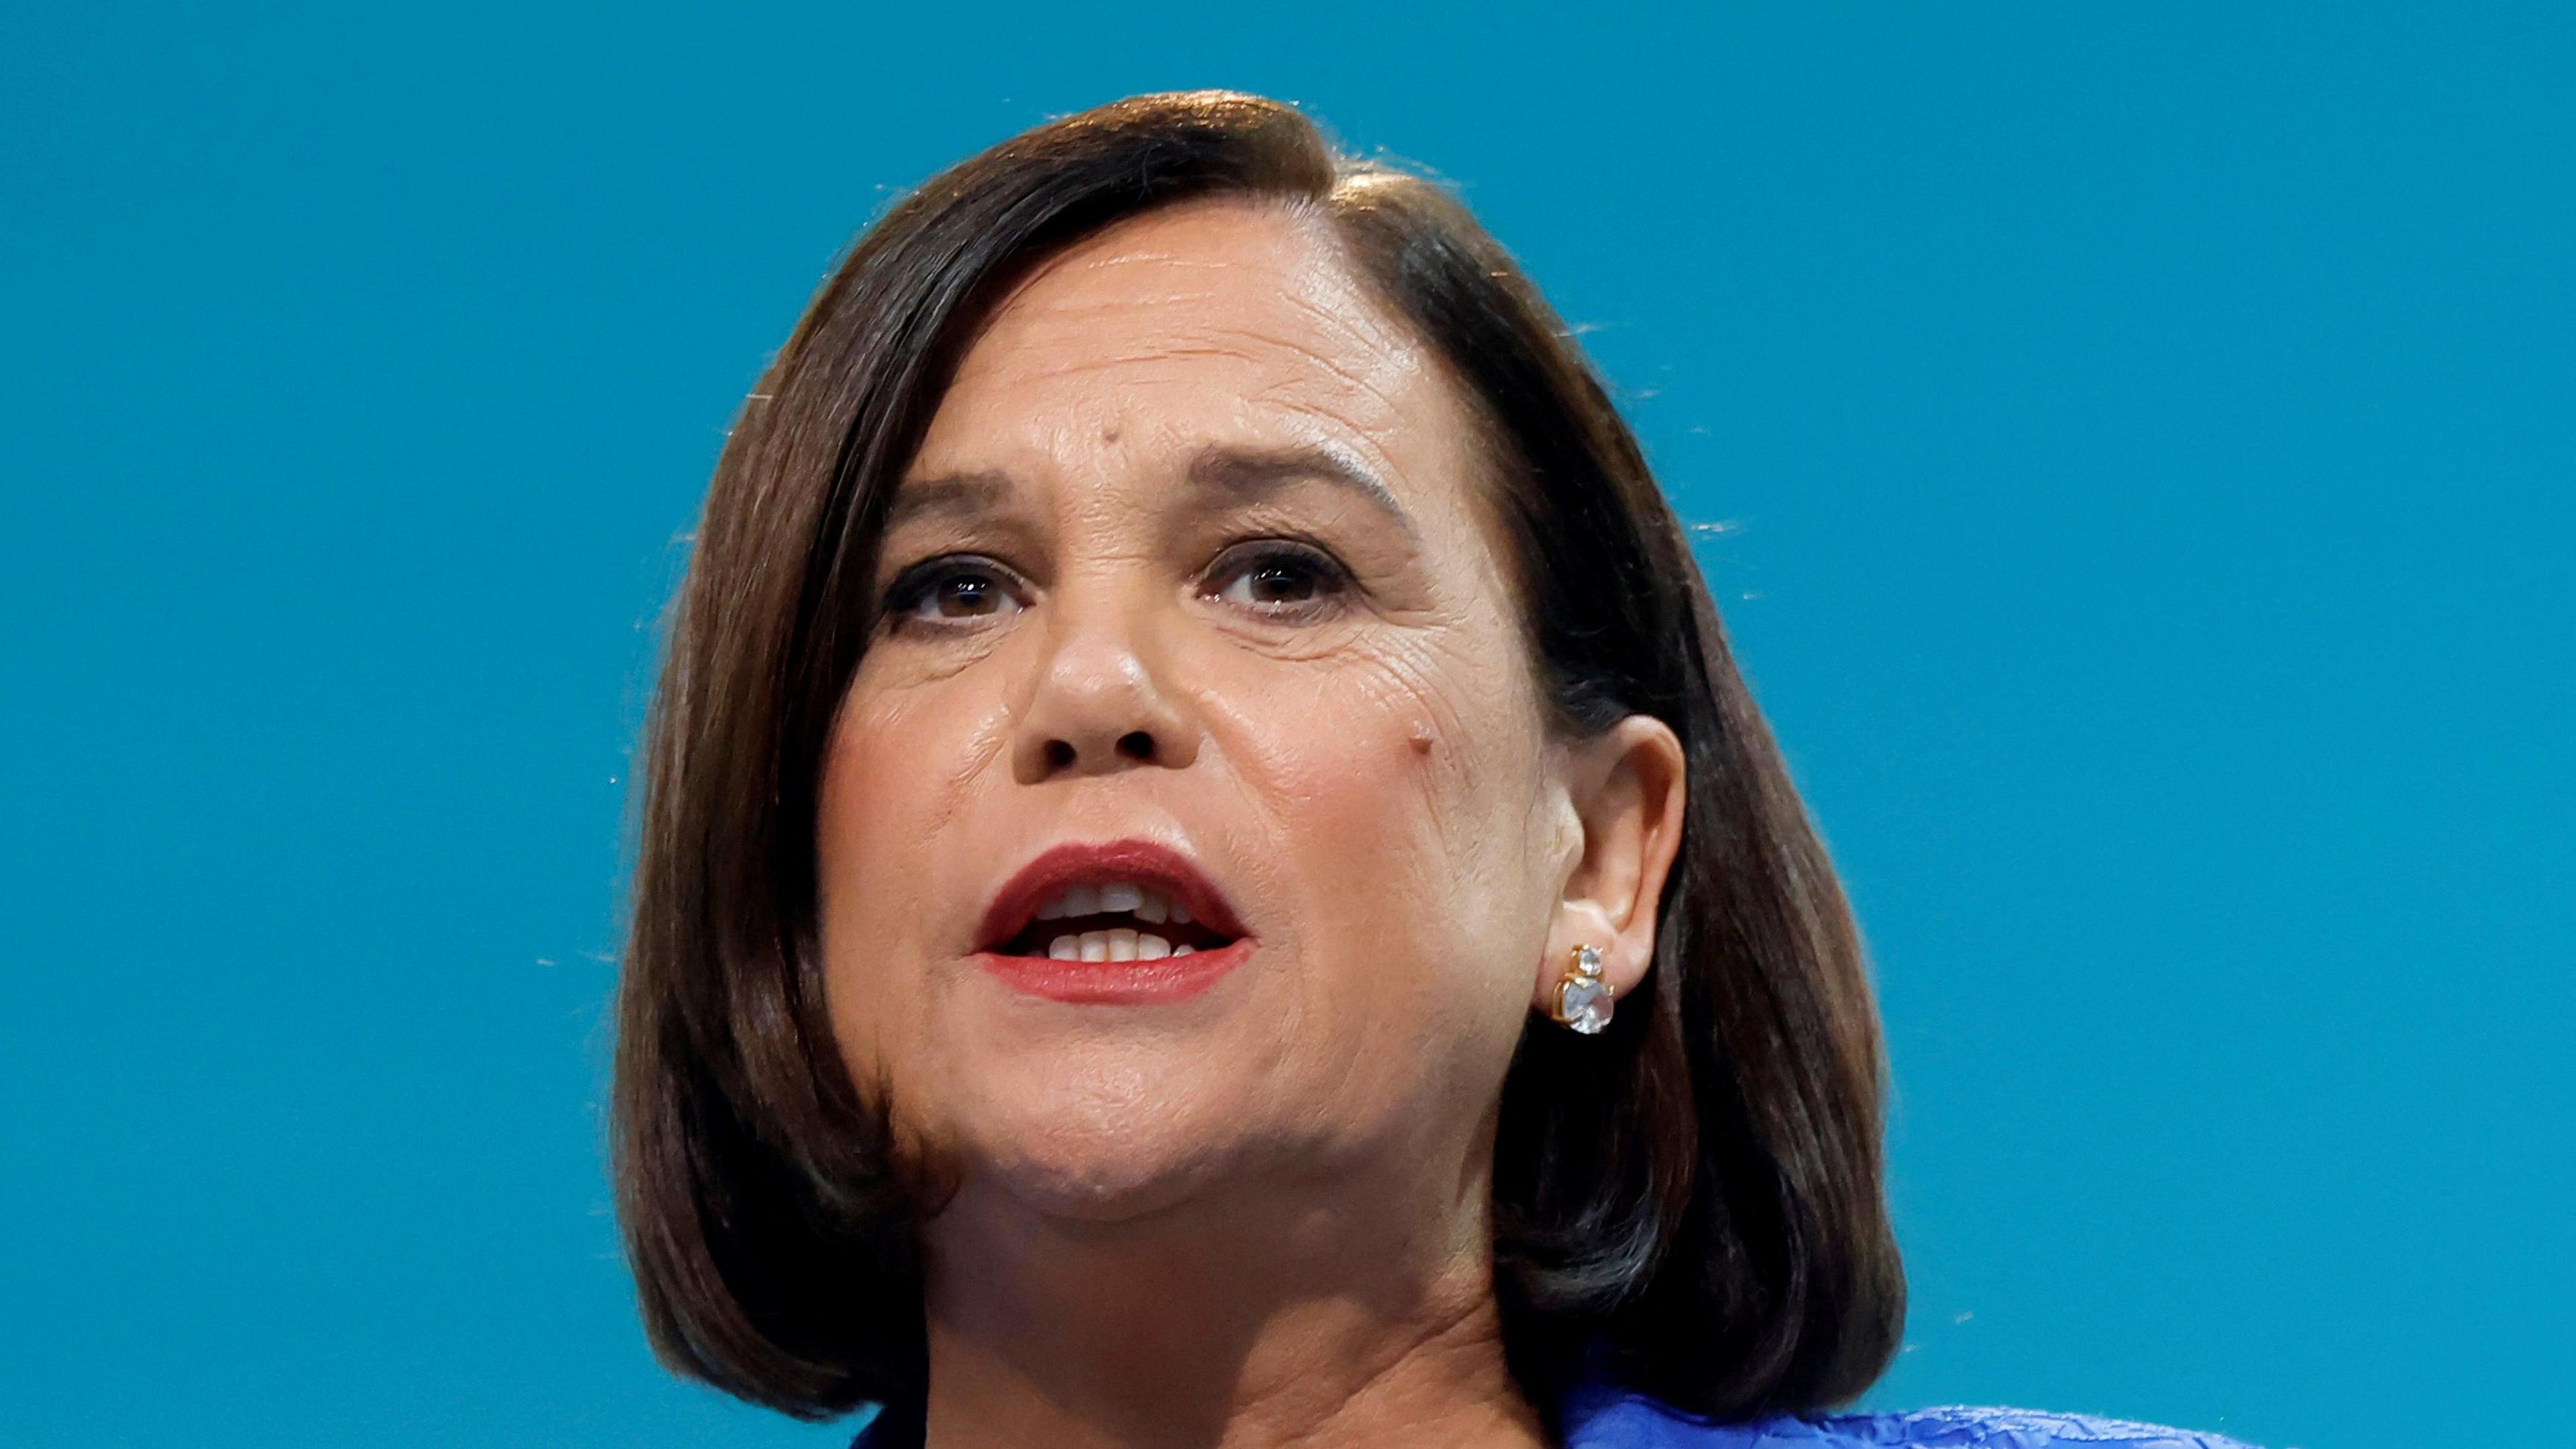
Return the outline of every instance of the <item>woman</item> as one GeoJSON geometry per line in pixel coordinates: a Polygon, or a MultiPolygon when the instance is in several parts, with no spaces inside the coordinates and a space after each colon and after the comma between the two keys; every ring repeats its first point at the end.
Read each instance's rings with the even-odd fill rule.
{"type": "Polygon", "coordinates": [[[643,834],[621,1006],[614,1120],[622,1214],[651,1339],[674,1368],[750,1400],[812,1418],[883,1404],[862,1445],[1727,1445],[1761,1443],[2214,1443],[2166,1431],[1990,1412],[1827,1418],[1887,1365],[1905,1293],[1880,1186],[1881,1046],[1848,909],[1722,637],[1706,588],[1636,445],[1558,322],[1504,252],[1433,184],[1335,155],[1295,110],[1239,94],[1143,96],[1037,128],[937,177],[880,219],[823,287],[741,414],[714,478],[647,734],[643,834]]]}

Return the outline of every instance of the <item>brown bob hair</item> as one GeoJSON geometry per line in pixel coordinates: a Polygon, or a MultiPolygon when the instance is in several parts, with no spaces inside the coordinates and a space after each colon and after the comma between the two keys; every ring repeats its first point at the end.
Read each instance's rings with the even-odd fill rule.
{"type": "Polygon", "coordinates": [[[1327,220],[1352,267],[1443,356],[1483,418],[1537,672],[1564,730],[1588,734],[1636,712],[1666,721],[1687,751],[1685,836],[1660,900],[1655,965],[1602,1038],[1580,1039],[1533,1017],[1504,1084],[1492,1188],[1496,1279],[1511,1370],[1544,1412],[1579,1362],[1685,1410],[1720,1418],[1817,1408],[1854,1397],[1886,1367],[1901,1323],[1905,1286],[1880,1183],[1884,1067],[1875,1011],[1845,898],[1729,651],[1705,583],[1636,442],[1564,327],[1507,254],[1443,188],[1412,173],[1340,155],[1298,110],[1241,93],[1137,96],[1040,126],[937,175],[874,222],[823,284],[737,418],[708,493],[642,742],[640,841],[618,1004],[611,1131],[621,1220],[651,1343],[676,1371],[801,1418],[922,1401],[927,1373],[918,1223],[936,1207],[894,1151],[886,1106],[853,1086],[825,1019],[816,930],[815,811],[826,734],[874,624],[868,586],[885,506],[963,353],[999,295],[1046,256],[1114,221],[1189,198],[1277,200],[1327,220]]]}

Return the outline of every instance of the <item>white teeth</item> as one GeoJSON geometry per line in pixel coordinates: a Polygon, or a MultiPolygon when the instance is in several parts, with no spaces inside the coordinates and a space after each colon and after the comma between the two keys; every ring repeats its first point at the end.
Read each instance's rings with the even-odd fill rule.
{"type": "Polygon", "coordinates": [[[1108,959],[1113,962],[1136,960],[1138,935],[1133,929],[1117,928],[1107,932],[1108,959]]]}
{"type": "Polygon", "coordinates": [[[1193,919],[1187,908],[1165,892],[1153,887],[1129,882],[1114,882],[1072,887],[1043,903],[1034,913],[1033,919],[1042,921],[1101,914],[1132,913],[1148,923],[1162,923],[1168,919],[1186,923],[1193,919]]]}
{"type": "Polygon", "coordinates": [[[1050,944],[1048,954],[1051,959],[1064,960],[1078,960],[1082,951],[1080,940],[1076,935],[1067,934],[1056,936],[1050,944]]]}
{"type": "Polygon", "coordinates": [[[1173,947],[1164,937],[1148,932],[1141,932],[1137,934],[1136,959],[1143,960],[1161,959],[1173,954],[1173,947]]]}
{"type": "Polygon", "coordinates": [[[1109,932],[1083,932],[1079,940],[1080,960],[1087,962],[1101,962],[1109,959],[1109,932]]]}
{"type": "Polygon", "coordinates": [[[1182,944],[1173,948],[1170,954],[1174,957],[1186,956],[1195,952],[1197,948],[1188,944],[1182,944]]]}

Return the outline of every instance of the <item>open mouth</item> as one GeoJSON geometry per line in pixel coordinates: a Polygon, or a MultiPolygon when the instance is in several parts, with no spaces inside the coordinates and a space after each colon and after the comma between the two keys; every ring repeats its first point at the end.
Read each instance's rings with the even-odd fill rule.
{"type": "Polygon", "coordinates": [[[1039,905],[1027,925],[994,948],[997,954],[1092,962],[1150,960],[1189,955],[1231,944],[1237,937],[1196,920],[1186,901],[1149,882],[1113,880],[1066,887],[1039,905]]]}
{"type": "Polygon", "coordinates": [[[1016,873],[991,902],[978,935],[981,964],[1017,989],[1063,1001],[1139,1004],[1180,999],[1207,988],[1250,956],[1253,943],[1223,894],[1186,854],[1154,841],[1131,839],[1098,844],[1068,844],[1049,849],[1016,873]]]}

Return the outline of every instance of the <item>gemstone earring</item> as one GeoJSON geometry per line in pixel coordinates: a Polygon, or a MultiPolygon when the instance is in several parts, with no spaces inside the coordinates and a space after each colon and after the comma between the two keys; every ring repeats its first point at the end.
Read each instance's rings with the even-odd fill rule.
{"type": "Polygon", "coordinates": [[[1572,950],[1573,963],[1557,985],[1553,1019],[1582,1035],[1598,1034],[1608,1025],[1613,1011],[1613,988],[1602,976],[1602,957],[1598,946],[1580,945],[1572,950]]]}

